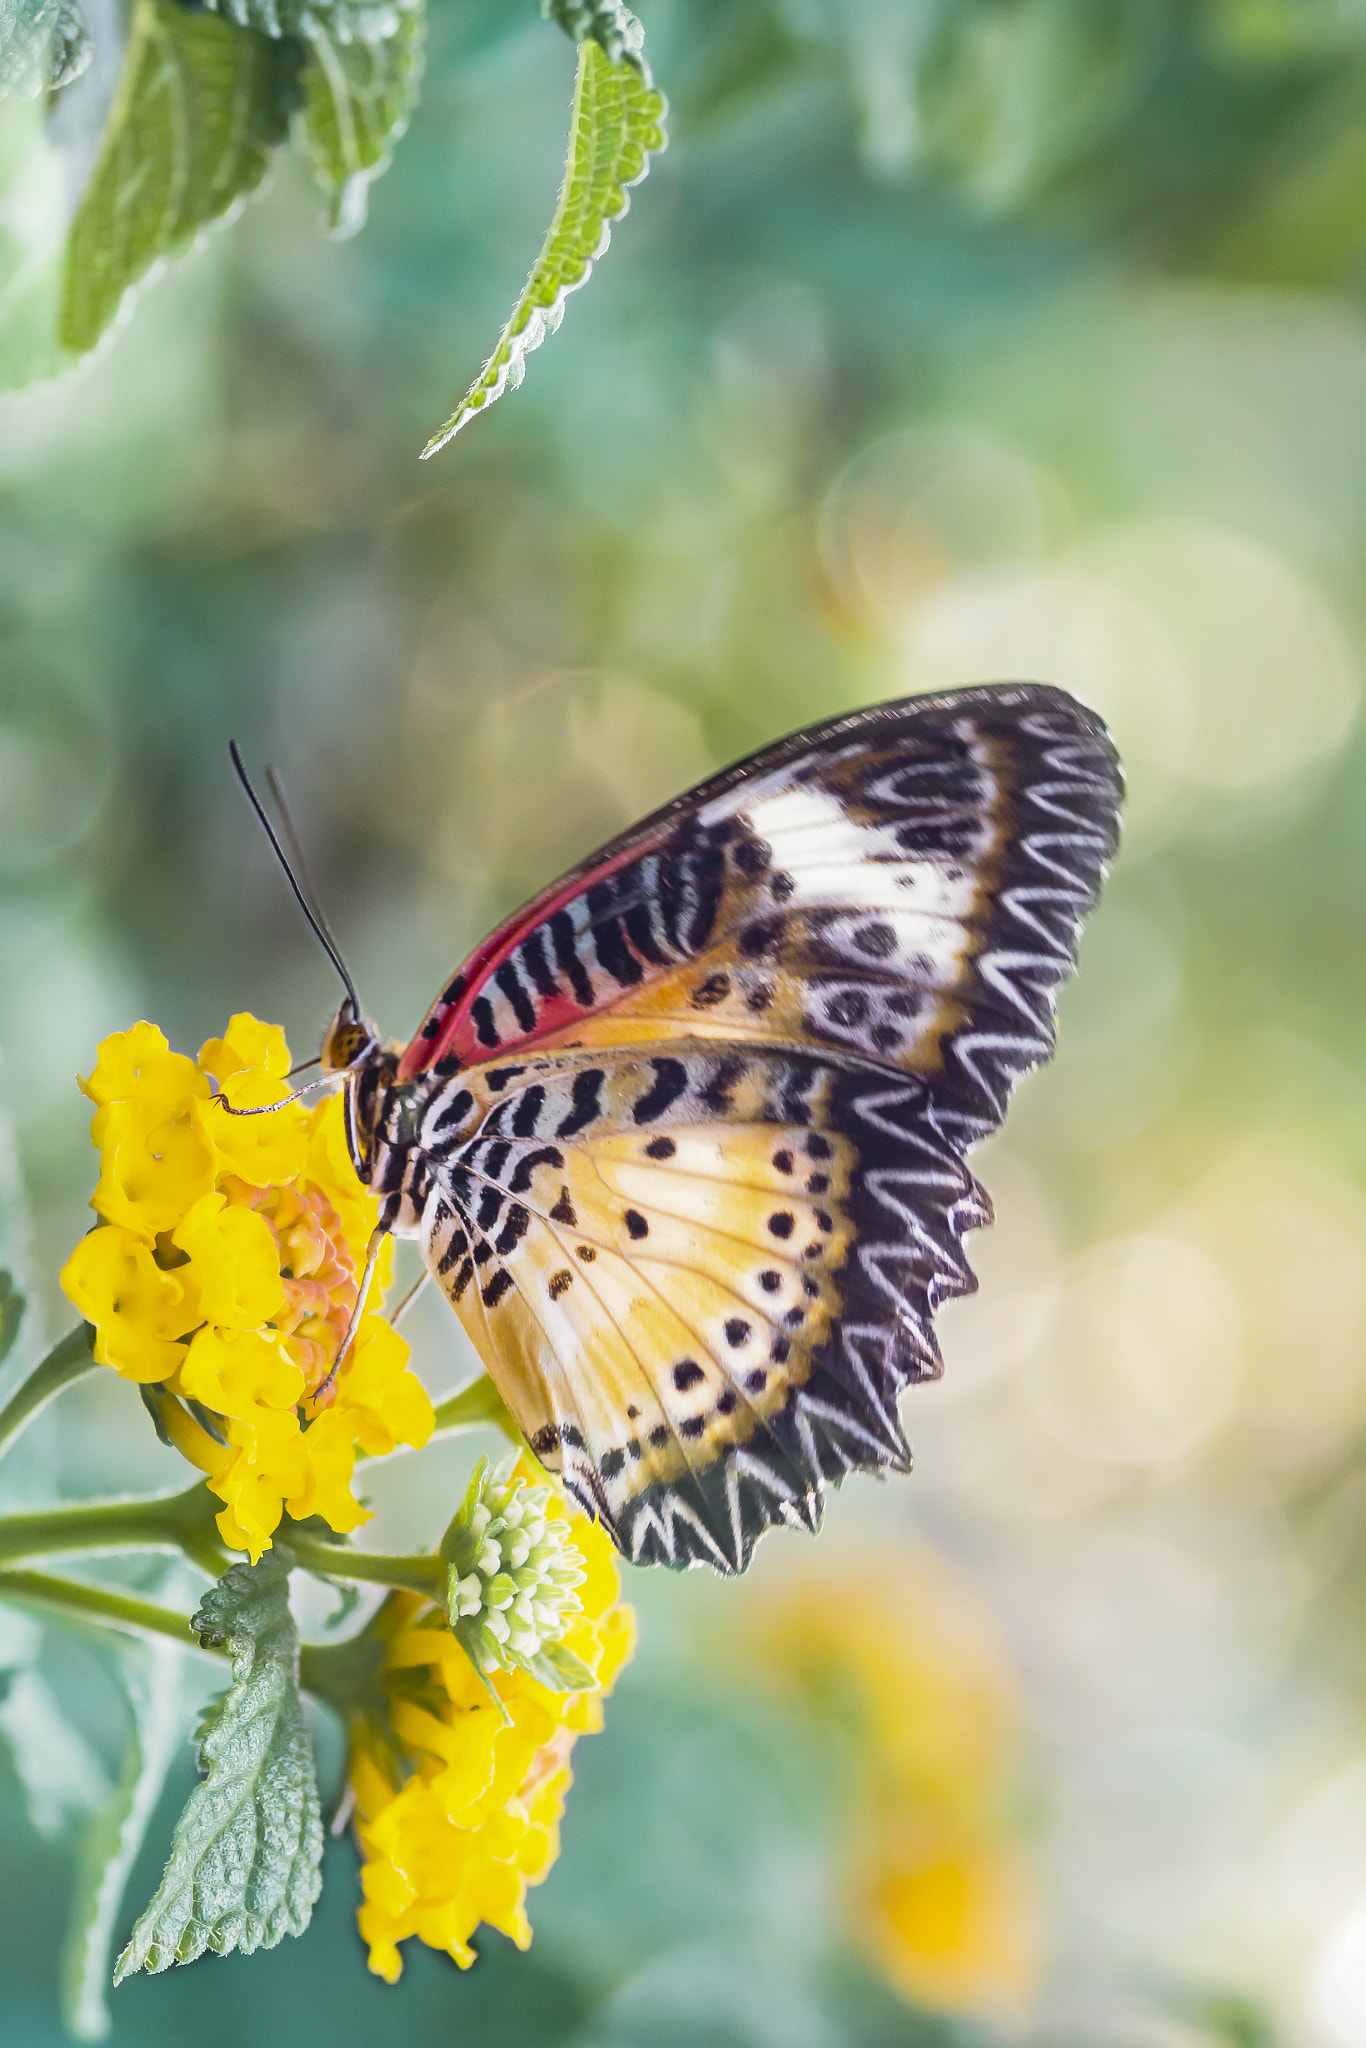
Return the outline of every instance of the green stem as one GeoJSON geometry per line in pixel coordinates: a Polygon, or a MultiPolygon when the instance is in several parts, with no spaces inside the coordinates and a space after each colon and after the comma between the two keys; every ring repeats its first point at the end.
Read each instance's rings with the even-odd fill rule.
{"type": "Polygon", "coordinates": [[[219,1576],[229,1561],[213,1526],[214,1505],[203,1481],[176,1495],[70,1505],[0,1517],[0,1566],[31,1557],[154,1548],[176,1548],[213,1578],[219,1576]]]}
{"type": "Polygon", "coordinates": [[[393,1556],[362,1552],[344,1545],[328,1543],[291,1529],[281,1537],[302,1568],[330,1578],[368,1582],[421,1592],[431,1598],[439,1598],[447,1567],[439,1557],[393,1556]]]}
{"type": "Polygon", "coordinates": [[[515,1444],[522,1445],[522,1435],[491,1379],[487,1374],[482,1374],[436,1407],[434,1438],[479,1426],[496,1425],[515,1444]]]}
{"type": "Polygon", "coordinates": [[[83,1322],[59,1340],[0,1411],[0,1455],[46,1405],[68,1386],[94,1368],[92,1349],[95,1332],[91,1325],[83,1322]]]}
{"type": "Polygon", "coordinates": [[[106,1589],[35,1572],[21,1571],[0,1571],[0,1597],[87,1617],[138,1631],[166,1636],[188,1648],[199,1644],[188,1617],[150,1603],[106,1589]]]}
{"type": "Polygon", "coordinates": [[[383,1659],[384,1643],[367,1627],[356,1635],[334,1643],[302,1645],[300,1653],[299,1680],[304,1688],[333,1707],[345,1720],[373,1684],[383,1659]]]}
{"type": "MultiPolygon", "coordinates": [[[[230,1655],[226,1647],[201,1642],[189,1617],[132,1597],[82,1583],[34,1572],[0,1571],[0,1598],[144,1634],[162,1635],[186,1648],[197,1648],[222,1660],[230,1655]]],[[[333,1644],[303,1645],[300,1655],[300,1684],[333,1707],[345,1718],[378,1671],[384,1648],[379,1639],[363,1630],[359,1635],[333,1644]]]]}

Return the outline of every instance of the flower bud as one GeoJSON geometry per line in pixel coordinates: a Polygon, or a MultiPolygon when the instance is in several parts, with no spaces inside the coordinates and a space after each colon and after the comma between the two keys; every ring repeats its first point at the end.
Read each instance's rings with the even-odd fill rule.
{"type": "Polygon", "coordinates": [[[440,1551],[448,1566],[446,1605],[450,1626],[480,1673],[519,1665],[557,1690],[569,1683],[591,1685],[592,1677],[561,1642],[582,1611],[577,1589],[585,1577],[581,1554],[569,1540],[567,1519],[557,1511],[552,1487],[536,1484],[516,1470],[518,1454],[512,1453],[491,1469],[485,1459],[475,1468],[466,1497],[444,1536],[440,1551]]]}

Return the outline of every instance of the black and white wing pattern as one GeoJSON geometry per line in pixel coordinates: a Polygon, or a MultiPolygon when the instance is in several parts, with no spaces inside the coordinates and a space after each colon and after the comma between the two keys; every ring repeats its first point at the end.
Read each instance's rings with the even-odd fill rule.
{"type": "Polygon", "coordinates": [[[789,738],[671,805],[508,921],[452,981],[407,1052],[377,1128],[376,1184],[420,1223],[427,1258],[532,1446],[637,1561],[741,1570],[766,1526],[817,1522],[825,1481],[909,1462],[896,1408],[903,1387],[941,1370],[932,1313],[975,1284],[960,1241],[991,1209],[964,1161],[969,1145],[999,1124],[1015,1079],[1053,1051],[1055,998],[1116,842],[1121,785],[1115,753],[1099,720],[1061,691],[1005,685],[875,707],[789,738]]]}

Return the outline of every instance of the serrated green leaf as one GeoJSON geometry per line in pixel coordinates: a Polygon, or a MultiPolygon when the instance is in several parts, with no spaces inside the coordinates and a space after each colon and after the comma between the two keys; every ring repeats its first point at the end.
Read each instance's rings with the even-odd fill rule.
{"type": "Polygon", "coordinates": [[[276,39],[291,35],[307,39],[320,32],[336,42],[349,43],[355,40],[379,42],[397,34],[404,17],[420,8],[423,0],[205,0],[205,4],[228,20],[276,39]]]}
{"type": "Polygon", "coordinates": [[[586,281],[594,262],[608,247],[611,224],[627,210],[629,188],[646,176],[651,155],[663,149],[666,101],[653,87],[643,60],[613,64],[595,41],[580,43],[565,176],[548,235],[527,283],[489,361],[456,410],[423,449],[423,460],[435,454],[466,424],[522,380],[525,357],[560,324],[566,295],[586,281]]]}
{"type": "Polygon", "coordinates": [[[306,33],[307,60],[301,75],[304,100],[299,132],[311,158],[318,183],[329,197],[328,228],[338,239],[356,232],[365,220],[369,184],[388,167],[393,143],[403,132],[416,98],[422,63],[423,16],[420,10],[404,14],[393,34],[383,41],[341,40],[321,26],[306,33]]]}
{"type": "Polygon", "coordinates": [[[109,1800],[94,1814],[81,1846],[70,1924],[62,1960],[61,1985],[63,2016],[68,2029],[78,2040],[99,2040],[110,2030],[106,1994],[113,1933],[128,1876],[152,1818],[171,1763],[181,1743],[185,1705],[185,1654],[169,1641],[127,1642],[119,1659],[128,1697],[129,1731],[121,1766],[109,1800]]]}
{"type": "Polygon", "coordinates": [[[298,1690],[298,1638],[288,1606],[288,1556],[276,1546],[256,1566],[234,1565],[205,1597],[193,1624],[205,1646],[226,1646],[232,1657],[233,1684],[209,1708],[199,1730],[199,1762],[206,1775],[192,1794],[178,1822],[162,1883],[115,1966],[115,1984],[137,1968],[153,1973],[204,1954],[270,1947],[307,1926],[318,1891],[323,1834],[316,1778],[298,1690]]]}
{"type": "Polygon", "coordinates": [[[575,43],[595,41],[611,62],[618,65],[624,59],[639,65],[643,37],[639,22],[621,0],[541,0],[542,17],[557,23],[575,43]]]}
{"type": "Polygon", "coordinates": [[[298,45],[278,42],[205,13],[190,13],[170,0],[134,0],[124,67],[96,163],[70,231],[59,327],[61,344],[78,355],[91,349],[116,317],[127,295],[158,263],[184,253],[208,226],[228,219],[263,178],[297,101],[298,45]]]}
{"type": "Polygon", "coordinates": [[[0,1271],[0,1363],[4,1360],[12,1348],[17,1337],[26,1306],[25,1298],[16,1288],[12,1275],[7,1271],[0,1271]]]}
{"type": "Polygon", "coordinates": [[[0,0],[0,96],[34,98],[45,92],[61,89],[86,69],[94,51],[84,16],[73,0],[0,0]]]}

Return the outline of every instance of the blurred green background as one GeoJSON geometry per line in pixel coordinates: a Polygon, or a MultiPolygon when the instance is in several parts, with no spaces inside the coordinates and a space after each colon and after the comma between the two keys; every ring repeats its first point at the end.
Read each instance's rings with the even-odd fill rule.
{"type": "MultiPolygon", "coordinates": [[[[533,1900],[530,1954],[489,1936],[469,1976],[422,1952],[392,1992],[368,1977],[354,1930],[354,1856],[338,1842],[315,1925],[301,1942],[126,1985],[113,1998],[116,2048],[166,2042],[575,2044],[575,2048],[944,2048],[1008,2040],[1042,2048],[1359,2048],[1366,2035],[1366,1053],[1366,814],[1358,708],[1366,614],[1366,0],[643,0],[673,141],[523,387],[426,467],[415,454],[485,355],[540,241],[558,179],[574,52],[525,0],[433,0],[423,99],[356,241],[328,243],[304,169],[285,159],[268,193],[152,291],[84,374],[0,401],[0,1090],[34,1227],[25,1258],[48,1291],[25,1350],[64,1322],[50,1279],[84,1224],[94,1165],[74,1078],[103,1034],[147,1015],[188,1051],[249,1007],[310,1053],[337,995],[229,775],[227,738],[283,772],[324,895],[370,1009],[399,1036],[491,920],[631,819],[721,763],[802,722],[899,692],[1021,676],[1063,683],[1110,719],[1131,777],[1127,837],[1061,1009],[1061,1051],[976,1161],[999,1218],[972,1248],[983,1290],[942,1317],[946,1377],[905,1402],[915,1476],[833,1498],[821,1541],[774,1535],[744,1586],[630,1574],[643,1640],[598,1737],[579,1746],[561,1861],[533,1900]]],[[[72,1724],[46,1808],[0,1781],[0,2030],[10,2048],[52,2048],[70,1840],[64,1817],[109,1766],[117,1697],[98,1653],[50,1633],[39,1672],[72,1724]]],[[[5,1468],[13,1500],[180,1483],[127,1385],[72,1394],[5,1468]]],[[[463,1441],[376,1471],[374,1542],[430,1541],[470,1460],[463,1441]]],[[[413,1321],[418,1364],[438,1392],[471,1369],[451,1316],[428,1300],[413,1321]]],[[[130,1884],[124,1925],[155,1884],[173,1803],[130,1884]]]]}

